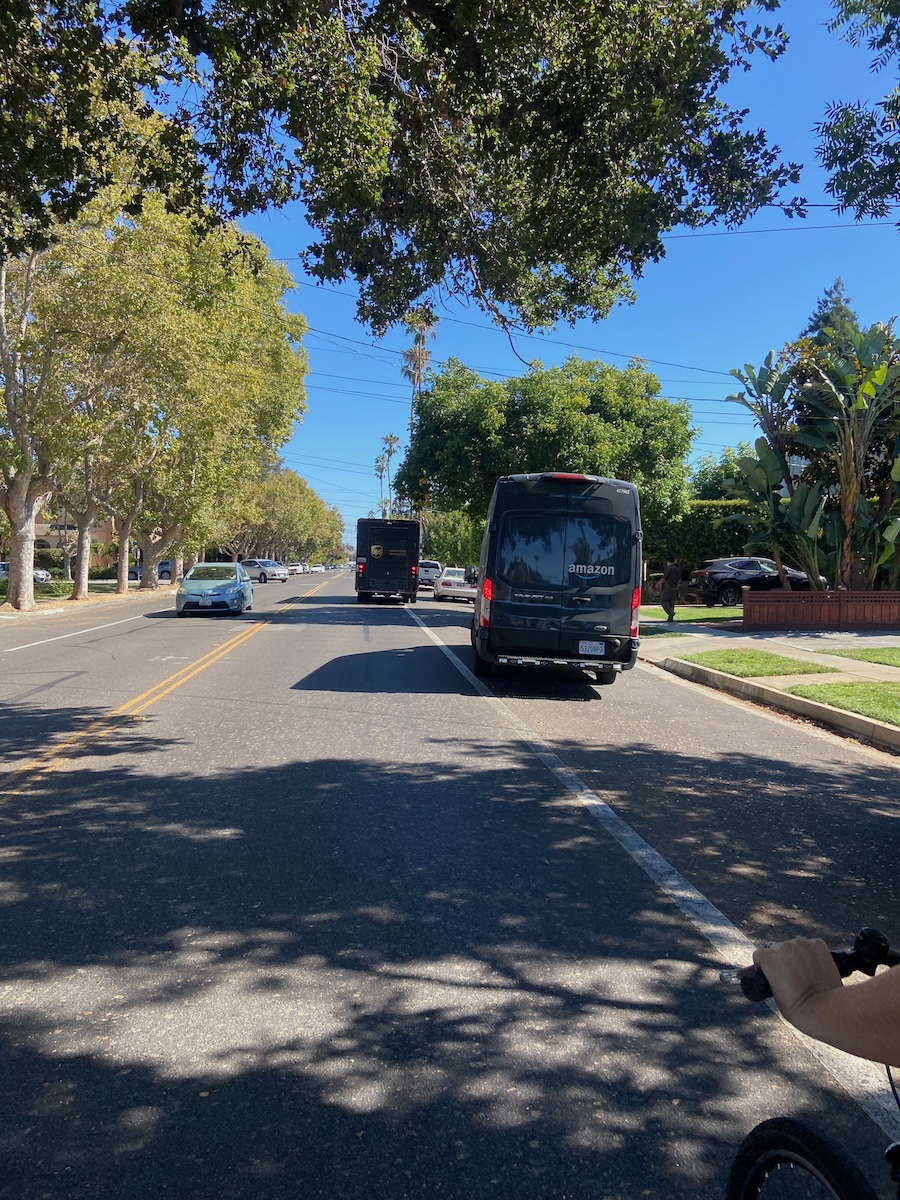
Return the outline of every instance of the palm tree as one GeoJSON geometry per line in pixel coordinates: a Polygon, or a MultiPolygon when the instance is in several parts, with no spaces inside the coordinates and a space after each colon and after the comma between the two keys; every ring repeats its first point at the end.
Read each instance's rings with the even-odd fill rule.
{"type": "Polygon", "coordinates": [[[386,518],[385,503],[383,489],[383,481],[386,469],[388,468],[388,459],[382,454],[377,457],[375,461],[375,472],[379,480],[380,490],[380,505],[382,518],[386,518]]]}
{"type": "Polygon", "coordinates": [[[402,353],[403,364],[400,369],[403,376],[411,382],[412,390],[409,428],[411,436],[414,426],[415,402],[430,361],[431,352],[427,347],[426,340],[429,335],[433,340],[436,336],[435,330],[438,320],[427,308],[418,308],[407,313],[404,322],[406,332],[414,335],[413,345],[402,353]]]}
{"type": "Polygon", "coordinates": [[[388,505],[389,515],[392,515],[393,506],[391,498],[391,488],[390,461],[400,444],[400,438],[395,435],[391,434],[385,436],[383,440],[385,451],[386,462],[388,497],[388,505]]]}

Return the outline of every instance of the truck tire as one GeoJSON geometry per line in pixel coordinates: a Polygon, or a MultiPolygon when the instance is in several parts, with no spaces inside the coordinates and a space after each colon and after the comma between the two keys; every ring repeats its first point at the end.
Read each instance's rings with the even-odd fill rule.
{"type": "Polygon", "coordinates": [[[618,673],[614,669],[596,670],[597,681],[599,685],[607,686],[615,683],[618,673]]]}
{"type": "Polygon", "coordinates": [[[356,598],[358,603],[366,603],[371,601],[372,597],[372,593],[369,592],[359,591],[356,598]]]}
{"type": "Polygon", "coordinates": [[[417,593],[409,593],[407,596],[408,603],[413,604],[417,603],[417,593]]]}

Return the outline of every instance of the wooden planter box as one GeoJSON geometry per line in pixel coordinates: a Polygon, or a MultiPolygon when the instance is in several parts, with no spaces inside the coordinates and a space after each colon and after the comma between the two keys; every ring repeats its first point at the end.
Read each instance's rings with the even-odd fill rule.
{"type": "Polygon", "coordinates": [[[862,592],[840,591],[814,592],[755,591],[743,588],[743,628],[749,631],[782,630],[812,630],[842,632],[872,630],[900,632],[900,592],[862,592]]]}

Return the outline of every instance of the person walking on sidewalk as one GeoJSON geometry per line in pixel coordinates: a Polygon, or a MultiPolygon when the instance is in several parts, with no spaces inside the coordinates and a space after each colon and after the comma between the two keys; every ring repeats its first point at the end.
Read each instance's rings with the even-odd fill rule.
{"type": "Polygon", "coordinates": [[[669,557],[662,577],[661,596],[661,605],[667,616],[667,622],[673,622],[675,614],[675,605],[677,598],[678,588],[681,581],[681,570],[675,560],[669,557]]]}

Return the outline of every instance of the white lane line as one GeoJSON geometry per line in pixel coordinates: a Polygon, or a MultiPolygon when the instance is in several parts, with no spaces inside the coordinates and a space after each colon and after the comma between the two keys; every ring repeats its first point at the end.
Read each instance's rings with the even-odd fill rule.
{"type": "Polygon", "coordinates": [[[14,647],[7,648],[3,653],[8,653],[45,644],[52,642],[101,630],[143,618],[147,614],[140,614],[135,616],[95,627],[75,631],[66,634],[48,638],[14,647]]]}
{"type": "MultiPolygon", "coordinates": [[[[615,810],[562,761],[546,742],[466,668],[455,654],[417,614],[404,608],[470,684],[520,736],[532,752],[570,793],[579,799],[590,814],[648,876],[656,886],[668,896],[709,943],[725,966],[749,964],[754,946],[737,927],[620,817],[615,810]]],[[[887,1087],[884,1069],[809,1038],[782,1019],[782,1026],[797,1038],[888,1137],[896,1140],[900,1135],[900,1115],[887,1087]]],[[[767,1001],[768,1007],[777,1012],[773,1001],[767,1001]]]]}

